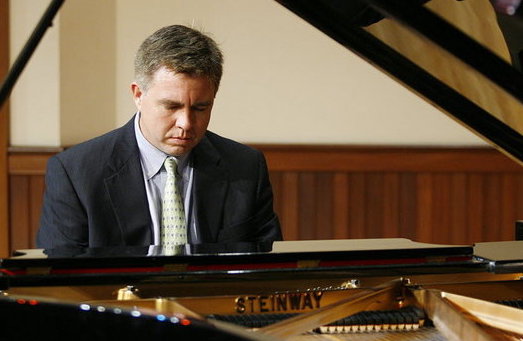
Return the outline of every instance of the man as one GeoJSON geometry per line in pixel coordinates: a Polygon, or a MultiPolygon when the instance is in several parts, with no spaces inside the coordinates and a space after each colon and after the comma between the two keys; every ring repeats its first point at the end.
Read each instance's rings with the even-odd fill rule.
{"type": "Polygon", "coordinates": [[[273,196],[264,157],[260,152],[207,131],[214,100],[221,79],[223,58],[219,49],[212,39],[193,29],[178,25],[161,28],[144,41],[138,50],[135,61],[135,80],[130,87],[138,112],[125,126],[73,147],[51,158],[47,167],[45,196],[36,246],[48,249],[63,246],[95,247],[114,246],[174,245],[178,248],[186,243],[198,244],[211,243],[258,242],[282,239],[278,218],[273,210],[273,196]],[[168,196],[170,205],[163,202],[168,196]]]}

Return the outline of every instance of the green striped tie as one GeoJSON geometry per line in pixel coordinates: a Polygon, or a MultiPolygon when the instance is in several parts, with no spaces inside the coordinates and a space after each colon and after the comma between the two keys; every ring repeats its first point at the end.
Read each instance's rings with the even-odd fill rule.
{"type": "Polygon", "coordinates": [[[162,205],[161,243],[163,252],[167,255],[180,254],[184,246],[187,242],[187,237],[184,207],[181,195],[176,184],[177,170],[177,165],[176,160],[172,157],[167,157],[164,163],[165,168],[167,172],[167,178],[164,190],[162,205]]]}

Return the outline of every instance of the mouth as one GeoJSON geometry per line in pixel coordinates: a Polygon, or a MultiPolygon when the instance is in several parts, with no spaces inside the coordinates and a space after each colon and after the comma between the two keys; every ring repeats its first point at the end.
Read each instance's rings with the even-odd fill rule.
{"type": "Polygon", "coordinates": [[[187,137],[173,136],[166,139],[170,142],[181,144],[183,144],[191,142],[194,139],[191,137],[187,137]]]}

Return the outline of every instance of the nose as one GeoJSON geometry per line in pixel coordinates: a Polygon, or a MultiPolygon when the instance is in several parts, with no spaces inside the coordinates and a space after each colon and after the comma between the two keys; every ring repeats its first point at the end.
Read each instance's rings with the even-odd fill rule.
{"type": "Polygon", "coordinates": [[[193,115],[191,109],[187,108],[182,109],[184,110],[180,110],[177,112],[176,121],[176,127],[185,130],[183,131],[187,131],[191,129],[193,122],[193,115]]]}

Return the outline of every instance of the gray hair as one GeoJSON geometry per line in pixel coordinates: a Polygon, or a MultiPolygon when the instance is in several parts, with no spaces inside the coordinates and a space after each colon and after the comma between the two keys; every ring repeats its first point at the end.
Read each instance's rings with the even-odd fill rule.
{"type": "Polygon", "coordinates": [[[208,77],[215,87],[216,92],[219,86],[223,70],[223,55],[215,41],[208,36],[194,29],[180,25],[172,25],[159,29],[143,41],[137,52],[135,59],[135,81],[146,91],[155,72],[162,67],[166,67],[169,70],[176,73],[185,73],[192,76],[203,76],[208,77]]]}

